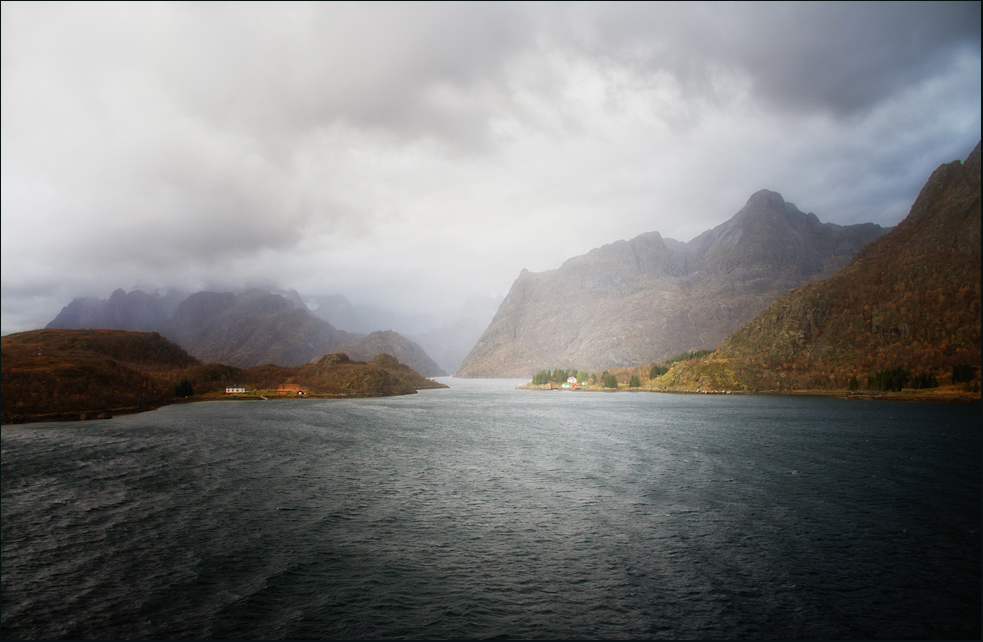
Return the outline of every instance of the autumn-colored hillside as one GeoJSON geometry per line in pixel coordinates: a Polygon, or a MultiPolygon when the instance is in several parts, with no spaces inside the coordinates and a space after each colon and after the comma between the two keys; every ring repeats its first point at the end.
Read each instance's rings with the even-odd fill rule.
{"type": "Polygon", "coordinates": [[[286,384],[301,387],[308,396],[355,397],[411,394],[419,389],[447,387],[423,377],[388,355],[379,355],[370,362],[352,361],[345,354],[326,355],[316,363],[290,368],[269,365],[242,369],[220,364],[203,364],[158,334],[109,330],[39,330],[4,336],[0,342],[2,357],[0,371],[0,411],[3,423],[103,417],[118,413],[152,408],[179,400],[184,386],[190,386],[193,398],[224,398],[225,387],[233,383],[244,385],[250,390],[276,391],[286,384]]]}
{"type": "Polygon", "coordinates": [[[104,412],[114,409],[164,404],[174,396],[174,376],[199,362],[156,333],[142,333],[107,330],[39,330],[3,336],[0,342],[2,353],[2,397],[0,410],[5,423],[15,417],[43,414],[104,412]]]}
{"type": "Polygon", "coordinates": [[[659,378],[656,385],[674,388],[773,390],[856,390],[960,384],[979,391],[981,306],[981,253],[980,148],[979,144],[963,164],[957,161],[939,167],[924,187],[906,219],[892,232],[864,248],[839,274],[830,279],[795,290],[779,298],[759,316],[726,339],[718,351],[702,361],[678,367],[659,378]]]}

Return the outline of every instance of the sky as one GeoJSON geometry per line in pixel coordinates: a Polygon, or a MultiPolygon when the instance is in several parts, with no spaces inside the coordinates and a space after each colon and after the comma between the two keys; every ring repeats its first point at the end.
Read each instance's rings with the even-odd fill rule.
{"type": "Polygon", "coordinates": [[[601,245],[652,231],[684,242],[732,217],[755,191],[769,188],[825,222],[898,224],[937,165],[966,157],[981,137],[981,3],[708,4],[692,3],[408,4],[2,3],[2,205],[0,323],[3,334],[42,327],[76,296],[108,297],[112,290],[294,288],[307,300],[330,294],[411,314],[457,308],[470,296],[505,295],[522,268],[542,272],[601,245]]]}

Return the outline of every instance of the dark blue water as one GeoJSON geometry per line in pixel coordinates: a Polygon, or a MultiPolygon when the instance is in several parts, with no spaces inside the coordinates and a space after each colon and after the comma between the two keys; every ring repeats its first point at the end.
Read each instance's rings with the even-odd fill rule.
{"type": "Polygon", "coordinates": [[[4,426],[2,435],[2,638],[89,638],[520,637],[524,638],[755,637],[897,638],[980,637],[981,463],[979,406],[847,401],[822,398],[705,396],[514,391],[515,381],[449,381],[453,387],[400,398],[191,404],[100,422],[4,426]]]}

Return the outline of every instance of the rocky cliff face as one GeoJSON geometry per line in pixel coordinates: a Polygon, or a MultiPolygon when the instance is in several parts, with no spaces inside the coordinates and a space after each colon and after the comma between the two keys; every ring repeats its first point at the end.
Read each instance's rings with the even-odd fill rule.
{"type": "Polygon", "coordinates": [[[763,190],[751,196],[746,205],[728,221],[686,243],[664,238],[657,231],[607,245],[565,262],[559,269],[536,274],[522,271],[494,319],[458,371],[458,376],[473,377],[530,376],[540,369],[560,367],[598,371],[608,368],[649,363],[691,350],[714,348],[731,332],[753,318],[780,295],[794,287],[831,276],[844,266],[858,250],[888,231],[874,224],[843,226],[820,222],[814,214],[806,214],[774,192],[763,190]]]}

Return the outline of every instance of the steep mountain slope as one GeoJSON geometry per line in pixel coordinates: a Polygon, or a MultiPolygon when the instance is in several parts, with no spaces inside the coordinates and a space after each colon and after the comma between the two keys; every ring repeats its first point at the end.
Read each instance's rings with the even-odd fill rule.
{"type": "Polygon", "coordinates": [[[471,377],[529,376],[543,367],[579,368],[592,371],[651,362],[686,351],[716,347],[730,332],[747,322],[788,289],[835,274],[861,247],[885,233],[884,228],[871,224],[843,226],[820,222],[814,214],[804,214],[774,191],[759,190],[733,218],[686,243],[664,238],[656,231],[607,245],[565,262],[559,269],[536,274],[523,270],[487,330],[458,370],[458,376],[471,377]]]}
{"type": "Polygon", "coordinates": [[[889,234],[861,250],[852,262],[833,278],[795,290],[778,299],[759,316],[733,334],[712,357],[686,368],[676,368],[659,381],[660,386],[681,387],[776,389],[834,389],[867,386],[867,379],[879,371],[903,369],[911,377],[921,374],[924,380],[951,381],[953,366],[979,367],[981,355],[981,251],[980,148],[979,144],[963,164],[957,161],[939,167],[923,188],[906,219],[889,234]]]}

